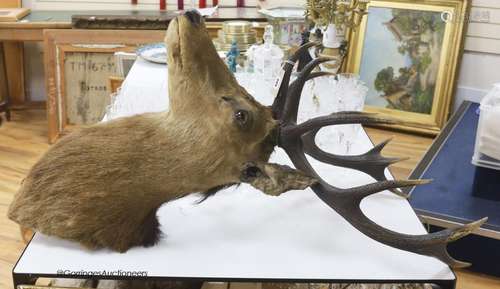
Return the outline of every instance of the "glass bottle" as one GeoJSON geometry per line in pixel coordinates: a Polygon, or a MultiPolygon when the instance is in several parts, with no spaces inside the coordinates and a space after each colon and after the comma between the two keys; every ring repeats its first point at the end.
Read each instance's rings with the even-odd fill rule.
{"type": "Polygon", "coordinates": [[[273,27],[270,25],[266,25],[263,37],[264,43],[256,47],[252,52],[253,63],[254,67],[255,73],[259,74],[263,79],[267,81],[271,81],[275,79],[278,75],[284,55],[283,51],[278,46],[273,43],[274,41],[273,27]]]}

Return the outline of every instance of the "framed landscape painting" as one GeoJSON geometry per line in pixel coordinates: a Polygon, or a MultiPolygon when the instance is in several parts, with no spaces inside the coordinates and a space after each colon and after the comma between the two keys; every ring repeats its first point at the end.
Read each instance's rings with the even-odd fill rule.
{"type": "Polygon", "coordinates": [[[357,73],[369,88],[365,110],[378,113],[385,117],[399,120],[396,128],[429,134],[437,134],[447,119],[458,73],[459,62],[463,49],[463,35],[466,27],[464,17],[468,11],[467,1],[459,0],[447,0],[437,1],[431,0],[411,1],[381,1],[371,0],[368,6],[368,14],[363,20],[359,29],[350,35],[350,47],[347,68],[349,72],[357,73]]]}

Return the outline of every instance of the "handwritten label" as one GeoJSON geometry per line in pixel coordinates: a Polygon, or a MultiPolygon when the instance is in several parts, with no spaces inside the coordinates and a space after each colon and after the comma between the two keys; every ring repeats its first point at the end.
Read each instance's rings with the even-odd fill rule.
{"type": "Polygon", "coordinates": [[[64,76],[66,105],[66,118],[68,123],[76,125],[97,123],[102,119],[110,102],[110,91],[108,91],[108,85],[109,77],[116,74],[116,67],[113,53],[107,52],[65,52],[64,70],[65,74],[64,76]]]}

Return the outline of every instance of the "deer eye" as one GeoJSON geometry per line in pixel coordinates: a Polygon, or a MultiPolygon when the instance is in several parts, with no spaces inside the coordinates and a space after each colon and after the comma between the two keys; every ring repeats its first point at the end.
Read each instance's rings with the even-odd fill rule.
{"type": "Polygon", "coordinates": [[[235,112],[234,115],[235,120],[239,122],[241,124],[246,124],[248,122],[249,116],[248,111],[243,110],[239,110],[235,112]]]}

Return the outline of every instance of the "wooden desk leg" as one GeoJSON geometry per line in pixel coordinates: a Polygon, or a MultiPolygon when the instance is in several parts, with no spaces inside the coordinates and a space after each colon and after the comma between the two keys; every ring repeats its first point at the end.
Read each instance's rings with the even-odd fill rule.
{"type": "Polygon", "coordinates": [[[7,81],[8,85],[8,92],[10,105],[16,106],[24,104],[26,100],[25,90],[24,75],[24,47],[22,42],[12,41],[3,41],[4,60],[6,72],[7,81]]]}
{"type": "MultiPolygon", "coordinates": [[[[5,116],[8,122],[10,119],[9,103],[8,90],[7,73],[4,61],[4,57],[3,56],[4,54],[2,45],[0,45],[0,113],[5,113],[5,116]]],[[[2,124],[3,118],[1,114],[0,117],[0,125],[2,124]]]]}

